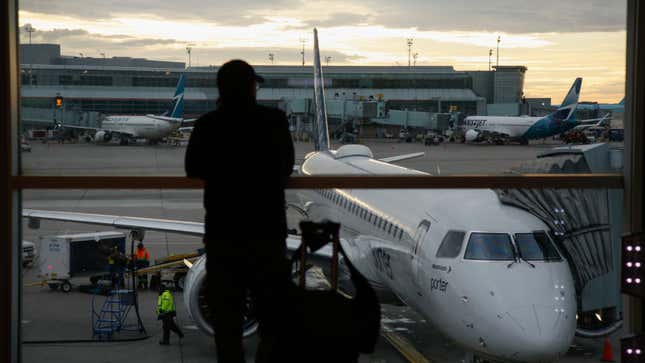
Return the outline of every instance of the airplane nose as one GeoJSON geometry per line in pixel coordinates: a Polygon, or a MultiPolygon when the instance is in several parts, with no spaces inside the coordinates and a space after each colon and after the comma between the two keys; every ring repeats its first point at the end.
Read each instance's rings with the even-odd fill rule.
{"type": "Polygon", "coordinates": [[[546,361],[551,361],[566,353],[575,333],[575,313],[564,309],[535,305],[531,305],[510,310],[507,314],[510,319],[516,333],[516,341],[511,343],[517,347],[518,354],[515,358],[521,361],[539,362],[546,361]]]}

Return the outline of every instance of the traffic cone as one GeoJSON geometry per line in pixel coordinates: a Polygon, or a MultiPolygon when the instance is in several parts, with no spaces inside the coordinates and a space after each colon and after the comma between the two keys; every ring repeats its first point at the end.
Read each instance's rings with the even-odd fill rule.
{"type": "Polygon", "coordinates": [[[611,343],[608,337],[605,340],[603,349],[603,353],[601,359],[601,361],[606,362],[615,362],[611,345],[611,343]]]}

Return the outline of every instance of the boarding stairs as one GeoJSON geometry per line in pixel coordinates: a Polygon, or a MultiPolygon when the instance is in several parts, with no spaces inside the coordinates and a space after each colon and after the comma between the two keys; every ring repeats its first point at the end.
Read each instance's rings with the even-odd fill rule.
{"type": "Polygon", "coordinates": [[[117,332],[121,331],[125,326],[125,322],[129,312],[134,304],[134,294],[133,290],[125,289],[113,289],[107,294],[99,312],[95,308],[95,302],[97,295],[94,296],[92,307],[92,316],[93,338],[105,338],[109,339],[117,332]]]}

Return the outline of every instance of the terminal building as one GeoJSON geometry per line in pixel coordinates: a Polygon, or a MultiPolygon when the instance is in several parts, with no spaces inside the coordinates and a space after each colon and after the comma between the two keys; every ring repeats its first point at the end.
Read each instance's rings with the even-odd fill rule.
{"type": "MultiPolygon", "coordinates": [[[[185,63],[123,57],[99,58],[62,56],[57,44],[21,45],[21,84],[22,106],[29,108],[53,108],[54,99],[58,94],[65,99],[65,110],[109,114],[160,114],[166,109],[180,74],[186,73],[185,106],[185,117],[194,117],[213,109],[217,98],[216,78],[217,66],[185,68],[185,63]]],[[[410,68],[402,66],[324,66],[327,99],[384,100],[386,110],[406,110],[438,113],[458,111],[466,115],[516,115],[520,114],[526,66],[499,66],[490,71],[457,71],[451,66],[417,66],[410,68]]],[[[258,92],[259,102],[269,105],[277,105],[286,100],[313,98],[313,76],[311,66],[257,65],[255,70],[267,80],[258,92]]]]}

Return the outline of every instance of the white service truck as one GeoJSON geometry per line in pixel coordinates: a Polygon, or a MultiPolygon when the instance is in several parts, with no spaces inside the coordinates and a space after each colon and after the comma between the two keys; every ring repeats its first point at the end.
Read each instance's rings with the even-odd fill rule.
{"type": "Polygon", "coordinates": [[[125,253],[126,236],[123,232],[111,231],[98,232],[41,237],[39,267],[40,277],[46,280],[49,287],[53,290],[60,288],[64,293],[72,290],[71,278],[75,276],[89,276],[93,274],[106,271],[107,263],[107,256],[115,245],[121,253],[125,253]]]}

